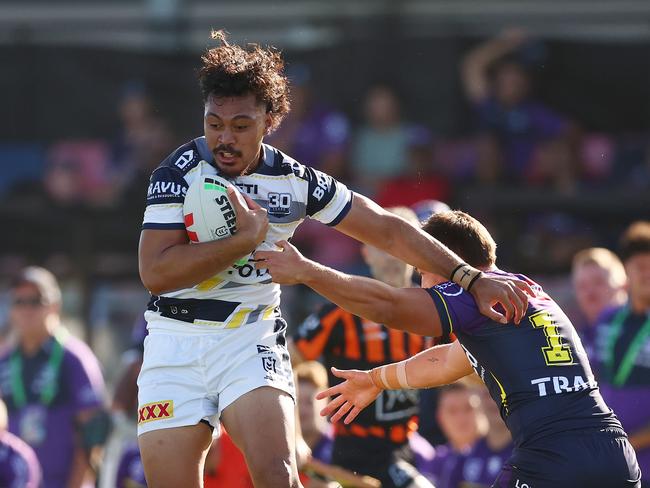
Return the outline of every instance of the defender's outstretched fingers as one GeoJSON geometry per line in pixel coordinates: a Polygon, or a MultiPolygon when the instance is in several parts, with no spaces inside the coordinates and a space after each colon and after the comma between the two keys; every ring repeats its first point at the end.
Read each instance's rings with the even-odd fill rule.
{"type": "Polygon", "coordinates": [[[346,400],[342,394],[333,399],[321,410],[320,415],[323,416],[329,416],[343,404],[346,400]]]}
{"type": "Polygon", "coordinates": [[[315,398],[320,400],[329,398],[339,394],[342,392],[342,384],[339,384],[322,391],[317,393],[315,397],[315,398]]]}
{"type": "Polygon", "coordinates": [[[354,406],[344,421],[344,424],[348,425],[349,424],[355,419],[362,410],[362,409],[357,406],[354,406]]]}
{"type": "Polygon", "coordinates": [[[348,401],[346,401],[330,419],[332,423],[335,423],[342,419],[352,408],[354,405],[348,401]]]}
{"type": "Polygon", "coordinates": [[[518,313],[514,323],[518,324],[522,321],[525,316],[527,312],[528,306],[528,297],[525,292],[516,285],[516,282],[510,282],[511,289],[513,294],[519,299],[518,313]]]}

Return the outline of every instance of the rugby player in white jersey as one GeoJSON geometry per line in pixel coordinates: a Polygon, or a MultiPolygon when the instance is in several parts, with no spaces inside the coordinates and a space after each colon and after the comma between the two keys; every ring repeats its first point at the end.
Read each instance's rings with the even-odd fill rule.
{"type": "Polygon", "coordinates": [[[289,109],[288,87],[279,53],[254,45],[245,48],[228,44],[222,32],[214,33],[221,45],[206,52],[199,75],[204,102],[204,135],[178,148],[151,175],[139,249],[140,278],[153,296],[145,316],[149,330],[139,382],[138,436],[148,487],[201,487],[202,464],[211,440],[211,432],[221,419],[236,445],[242,450],[256,487],[299,487],[295,456],[294,389],[284,334],[287,327],[279,312],[280,290],[266,270],[255,269],[252,252],[273,248],[268,244],[290,238],[301,221],[309,216],[361,241],[380,248],[421,269],[452,277],[475,295],[483,313],[497,320],[520,319],[526,311],[528,285],[515,279],[496,280],[482,275],[426,234],[325,174],[303,165],[261,141],[277,126],[289,109]],[[211,242],[193,243],[184,221],[182,206],[186,190],[198,175],[218,175],[229,179],[245,197],[245,204],[229,189],[237,217],[237,233],[231,237],[211,242]],[[247,265],[232,265],[246,255],[251,259],[247,265]],[[491,308],[498,303],[503,315],[491,308]]]}

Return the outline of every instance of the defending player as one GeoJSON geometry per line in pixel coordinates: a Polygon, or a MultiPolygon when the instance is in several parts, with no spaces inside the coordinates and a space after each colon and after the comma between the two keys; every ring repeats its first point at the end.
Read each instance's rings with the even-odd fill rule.
{"type": "MultiPolygon", "coordinates": [[[[517,327],[503,326],[480,314],[473,299],[460,287],[435,274],[422,271],[422,289],[392,287],[371,279],[346,275],[305,259],[289,243],[281,243],[285,252],[260,252],[255,255],[272,274],[274,281],[284,284],[303,283],[350,312],[395,328],[432,336],[454,332],[459,339],[453,343],[429,349],[407,360],[366,371],[333,371],[346,381],[321,393],[318,397],[334,396],[322,414],[334,414],[331,420],[349,423],[385,389],[433,387],[452,382],[475,371],[486,384],[512,434],[515,448],[495,482],[495,487],[540,488],[611,488],[640,486],[640,473],[635,454],[616,416],[603,402],[583,348],[573,326],[557,304],[536,285],[537,296],[531,299],[525,320],[517,327]]],[[[422,229],[440,240],[468,262],[485,271],[509,275],[496,269],[496,245],[486,229],[469,215],[456,211],[436,214],[428,220],[422,229]]]]}
{"type": "MultiPolygon", "coordinates": [[[[205,53],[199,79],[204,101],[204,135],[178,148],[152,173],[139,249],[139,265],[142,282],[153,294],[146,316],[149,329],[139,380],[139,442],[148,484],[153,487],[200,486],[202,460],[210,443],[211,428],[220,418],[246,459],[256,487],[298,487],[294,449],[294,388],[284,334],[286,324],[279,315],[280,287],[272,283],[268,272],[249,263],[237,267],[232,264],[257,249],[269,249],[272,242],[290,238],[298,224],[306,217],[314,218],[364,242],[371,243],[420,268],[448,275],[462,261],[427,235],[324,174],[303,165],[262,142],[289,110],[288,87],[279,53],[253,45],[247,49],[228,44],[223,33],[215,33],[222,45],[205,53]],[[188,186],[201,174],[227,176],[245,196],[247,204],[241,204],[231,188],[237,219],[237,234],[221,240],[190,245],[181,209],[188,186]]],[[[522,318],[527,297],[518,287],[527,288],[523,281],[489,279],[467,264],[456,275],[457,281],[476,295],[483,312],[496,319],[522,318]],[[490,308],[499,301],[505,309],[503,316],[490,308]]]]}

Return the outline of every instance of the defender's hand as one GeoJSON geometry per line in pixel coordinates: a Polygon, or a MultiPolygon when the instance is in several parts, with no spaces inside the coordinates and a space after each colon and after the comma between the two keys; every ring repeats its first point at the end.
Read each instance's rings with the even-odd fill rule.
{"type": "Polygon", "coordinates": [[[252,247],[251,251],[255,249],[265,238],[268,230],[269,222],[266,209],[263,208],[248,196],[236,190],[230,185],[227,190],[229,198],[232,203],[236,213],[236,232],[249,239],[251,243],[252,247]]]}
{"type": "Polygon", "coordinates": [[[536,296],[535,292],[526,281],[504,276],[489,275],[484,273],[474,284],[471,288],[471,292],[475,299],[481,313],[495,321],[506,324],[512,321],[518,324],[522,320],[526,313],[528,306],[528,296],[536,296]],[[505,313],[500,313],[492,307],[498,303],[503,309],[505,313]]]}
{"type": "Polygon", "coordinates": [[[280,284],[290,285],[302,283],[304,278],[311,268],[316,264],[303,256],[293,245],[288,242],[283,240],[275,244],[283,250],[279,251],[259,251],[254,254],[255,264],[258,269],[268,269],[273,281],[280,284]]]}
{"type": "Polygon", "coordinates": [[[375,400],[382,390],[375,385],[372,380],[368,371],[354,370],[339,370],[335,368],[331,368],[332,373],[337,377],[345,379],[346,381],[317,394],[315,398],[320,399],[337,396],[331,399],[327,405],[320,413],[321,416],[327,416],[337,411],[331,418],[332,423],[340,420],[347,414],[344,423],[347,424],[351,423],[361,411],[364,408],[375,400]]]}

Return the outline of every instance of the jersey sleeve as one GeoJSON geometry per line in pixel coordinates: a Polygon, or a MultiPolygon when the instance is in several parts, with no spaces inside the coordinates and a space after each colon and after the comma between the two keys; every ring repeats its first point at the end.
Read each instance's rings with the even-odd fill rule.
{"type": "Polygon", "coordinates": [[[472,295],[467,292],[461,287],[455,283],[451,282],[446,282],[427,289],[427,291],[433,300],[439,314],[442,326],[442,337],[448,336],[453,337],[460,332],[471,334],[477,331],[489,319],[481,314],[475,301],[472,295]]]}
{"type": "Polygon", "coordinates": [[[304,176],[308,182],[308,191],[306,209],[307,215],[329,226],[335,226],[345,217],[351,208],[352,200],[352,193],[345,185],[328,175],[320,171],[307,167],[304,176]]]}
{"type": "Polygon", "coordinates": [[[183,204],[188,185],[181,173],[172,168],[163,166],[155,170],[151,177],[147,192],[146,206],[142,229],[185,229],[183,217],[183,204]]]}
{"type": "Polygon", "coordinates": [[[294,343],[302,355],[307,360],[316,360],[326,351],[333,348],[336,341],[336,336],[333,332],[334,327],[339,321],[340,313],[336,313],[341,310],[334,306],[326,306],[318,312],[307,317],[298,327],[296,332],[293,337],[294,343]]]}

